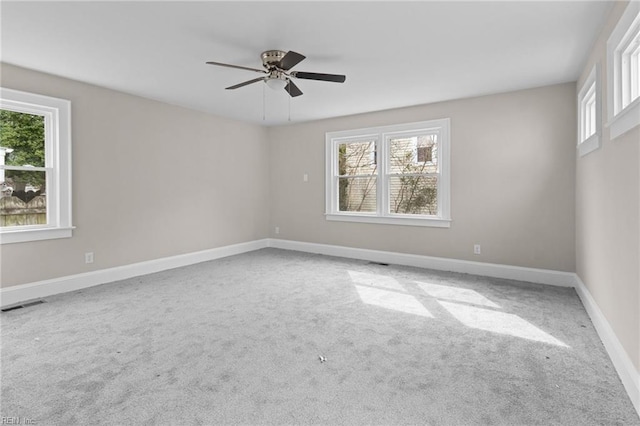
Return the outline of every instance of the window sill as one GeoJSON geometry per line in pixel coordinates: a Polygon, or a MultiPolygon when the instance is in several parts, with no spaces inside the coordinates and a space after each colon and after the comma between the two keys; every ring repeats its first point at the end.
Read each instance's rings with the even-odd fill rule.
{"type": "Polygon", "coordinates": [[[72,232],[75,227],[66,227],[64,228],[22,228],[13,230],[4,230],[0,232],[0,244],[6,244],[28,242],[43,240],[66,238],[72,237],[72,232]]]}
{"type": "Polygon", "coordinates": [[[580,157],[584,156],[597,149],[600,147],[600,136],[596,133],[588,138],[582,142],[578,144],[577,149],[578,147],[578,152],[580,157]]]}
{"type": "Polygon", "coordinates": [[[450,228],[451,220],[449,219],[435,218],[430,217],[426,218],[402,217],[392,216],[381,216],[350,214],[325,214],[326,220],[331,221],[357,222],[364,223],[386,224],[393,225],[420,226],[427,227],[450,228]]]}
{"type": "Polygon", "coordinates": [[[610,139],[612,140],[632,129],[640,124],[640,98],[636,99],[611,119],[607,125],[609,127],[610,135],[610,139]]]}

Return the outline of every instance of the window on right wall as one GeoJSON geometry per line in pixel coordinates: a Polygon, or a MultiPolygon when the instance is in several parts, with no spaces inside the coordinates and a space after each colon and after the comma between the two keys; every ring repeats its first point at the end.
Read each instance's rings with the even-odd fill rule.
{"type": "Polygon", "coordinates": [[[578,152],[581,157],[591,152],[600,147],[601,123],[602,122],[600,112],[601,110],[599,68],[595,65],[578,93],[578,152]]]}
{"type": "Polygon", "coordinates": [[[640,2],[632,1],[628,5],[607,42],[607,54],[608,122],[610,129],[610,137],[613,139],[634,127],[640,125],[640,2]]]}

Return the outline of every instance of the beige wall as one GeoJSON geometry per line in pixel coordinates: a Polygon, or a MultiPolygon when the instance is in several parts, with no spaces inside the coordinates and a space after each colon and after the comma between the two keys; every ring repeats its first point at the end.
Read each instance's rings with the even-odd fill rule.
{"type": "Polygon", "coordinates": [[[574,202],[576,117],[575,110],[575,84],[568,84],[332,119],[269,129],[271,176],[271,236],[285,239],[503,264],[566,271],[575,271],[574,202]],[[325,189],[324,173],[325,132],[435,119],[451,117],[451,210],[453,222],[450,229],[325,221],[324,217],[325,189]],[[473,255],[473,243],[481,243],[482,255],[473,255]],[[309,174],[309,182],[303,182],[304,173],[309,174]],[[281,230],[279,235],[273,234],[276,226],[281,230]]]}
{"type": "MultiPolygon", "coordinates": [[[[637,369],[640,373],[640,170],[640,126],[611,141],[608,128],[603,125],[602,144],[600,149],[577,159],[576,178],[576,271],[589,290],[637,369]]],[[[606,58],[606,41],[626,7],[626,3],[616,3],[593,49],[578,84],[580,88],[595,63],[600,63],[603,106],[603,117],[607,117],[606,58]]]]}
{"type": "Polygon", "coordinates": [[[73,238],[1,245],[1,279],[3,287],[112,267],[268,237],[268,145],[264,128],[226,119],[4,64],[1,69],[2,87],[69,99],[72,103],[73,185],[73,221],[76,228],[73,238]],[[95,264],[84,264],[84,252],[95,252],[95,264]]]}

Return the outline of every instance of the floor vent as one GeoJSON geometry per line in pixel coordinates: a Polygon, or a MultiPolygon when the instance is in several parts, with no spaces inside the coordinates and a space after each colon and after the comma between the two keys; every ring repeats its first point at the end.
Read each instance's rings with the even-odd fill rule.
{"type": "Polygon", "coordinates": [[[373,262],[369,262],[369,264],[381,266],[389,266],[389,264],[387,263],[379,262],[375,262],[371,261],[373,262]]]}
{"type": "Polygon", "coordinates": [[[45,301],[41,300],[38,300],[30,302],[19,305],[13,306],[2,309],[1,308],[1,312],[6,312],[10,311],[24,308],[45,303],[45,301]]]}

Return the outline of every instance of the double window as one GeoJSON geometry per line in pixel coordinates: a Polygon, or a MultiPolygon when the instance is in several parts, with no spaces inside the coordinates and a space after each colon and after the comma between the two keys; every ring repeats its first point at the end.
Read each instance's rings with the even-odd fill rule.
{"type": "Polygon", "coordinates": [[[607,42],[608,106],[608,119],[610,127],[610,133],[612,139],[640,124],[640,2],[630,1],[607,42]]]}
{"type": "Polygon", "coordinates": [[[70,101],[2,88],[0,89],[0,243],[12,243],[45,239],[70,237],[72,232],[71,217],[71,146],[70,123],[70,101]]]}
{"type": "Polygon", "coordinates": [[[333,220],[426,226],[448,227],[450,223],[449,198],[449,118],[416,123],[327,133],[326,138],[327,159],[326,206],[327,220],[333,220]]]}

